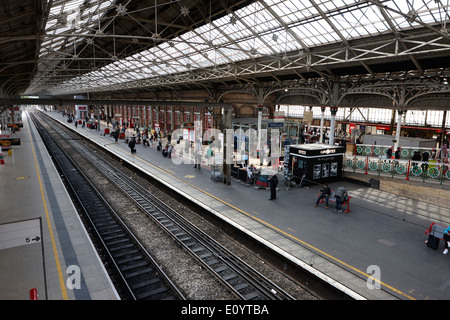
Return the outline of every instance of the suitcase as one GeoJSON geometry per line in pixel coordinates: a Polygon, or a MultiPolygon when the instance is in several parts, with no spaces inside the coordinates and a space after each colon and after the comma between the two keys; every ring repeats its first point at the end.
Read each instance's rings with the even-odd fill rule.
{"type": "Polygon", "coordinates": [[[259,176],[259,177],[256,184],[259,186],[264,187],[268,187],[269,185],[268,180],[268,176],[259,176]]]}
{"type": "Polygon", "coordinates": [[[440,239],[430,234],[427,241],[427,246],[433,249],[434,250],[438,249],[440,241],[440,239]]]}

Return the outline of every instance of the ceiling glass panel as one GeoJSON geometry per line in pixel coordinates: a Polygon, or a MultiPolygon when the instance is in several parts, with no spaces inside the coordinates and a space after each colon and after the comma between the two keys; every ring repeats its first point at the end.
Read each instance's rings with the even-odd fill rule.
{"type": "MultiPolygon", "coordinates": [[[[376,1],[350,0],[312,0],[308,1],[288,0],[260,0],[191,31],[121,61],[113,61],[108,65],[73,79],[60,82],[64,73],[63,64],[58,67],[62,70],[51,70],[58,76],[53,83],[60,90],[90,90],[79,85],[98,86],[169,75],[180,72],[191,72],[197,69],[216,68],[221,65],[264,56],[279,56],[286,52],[303,49],[302,44],[310,48],[366,37],[395,32],[401,32],[416,27],[421,28],[426,24],[438,24],[437,29],[446,27],[446,22],[450,20],[448,1],[425,0],[380,0],[376,1]]],[[[88,1],[84,0],[67,0],[65,1],[54,1],[46,27],[40,54],[45,60],[66,58],[68,64],[73,56],[73,48],[87,39],[85,35],[91,34],[94,41],[102,33],[98,29],[99,22],[107,10],[116,8],[113,0],[88,1]]],[[[56,63],[49,64],[43,60],[39,64],[36,79],[43,79],[49,65],[56,69],[56,63]]],[[[112,58],[117,53],[109,53],[112,58]]],[[[84,72],[80,63],[80,73],[84,72]]],[[[34,83],[34,87],[39,87],[39,83],[34,83]]]]}

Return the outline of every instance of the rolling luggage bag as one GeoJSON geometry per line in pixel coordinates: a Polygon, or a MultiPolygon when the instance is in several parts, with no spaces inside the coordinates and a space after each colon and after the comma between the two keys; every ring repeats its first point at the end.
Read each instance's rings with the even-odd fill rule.
{"type": "Polygon", "coordinates": [[[435,250],[439,247],[440,240],[439,238],[434,236],[430,234],[427,241],[427,246],[435,250]]]}

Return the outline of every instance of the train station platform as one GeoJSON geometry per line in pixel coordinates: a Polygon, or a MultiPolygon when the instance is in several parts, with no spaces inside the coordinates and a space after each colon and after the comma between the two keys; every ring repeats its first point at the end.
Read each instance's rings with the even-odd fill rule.
{"type": "Polygon", "coordinates": [[[119,297],[84,227],[36,129],[27,115],[23,113],[23,128],[11,136],[21,139],[21,145],[13,147],[12,153],[4,152],[4,163],[0,167],[0,300],[118,300],[119,297]]]}
{"type": "Polygon", "coordinates": [[[439,250],[429,249],[424,243],[427,238],[425,231],[433,221],[450,225],[450,212],[448,207],[430,204],[399,196],[346,181],[330,183],[332,189],[345,184],[351,196],[351,213],[336,213],[332,204],[328,210],[322,205],[314,207],[321,185],[285,190],[280,182],[276,201],[268,201],[270,191],[252,187],[233,180],[229,186],[211,180],[211,175],[205,163],[201,170],[194,169],[192,164],[176,164],[154,148],[136,144],[136,153],[132,154],[123,139],[114,144],[114,139],[104,132],[104,125],[99,131],[72,125],[59,112],[47,112],[54,118],[153,177],[255,239],[356,299],[381,300],[403,299],[410,300],[429,300],[450,299],[450,256],[442,254],[443,248],[442,240],[439,250]]]}
{"type": "Polygon", "coordinates": [[[345,184],[351,196],[351,213],[336,213],[332,204],[328,210],[324,206],[314,207],[321,186],[285,190],[280,182],[276,201],[269,201],[269,190],[257,189],[232,180],[230,187],[212,180],[207,165],[200,170],[194,169],[192,164],[175,164],[171,159],[163,157],[154,147],[136,146],[137,151],[134,155],[122,140],[115,144],[112,137],[103,134],[103,130],[93,130],[67,123],[67,119],[57,112],[46,112],[52,117],[171,188],[290,260],[356,299],[381,300],[437,300],[450,298],[450,256],[442,254],[443,245],[436,251],[429,248],[423,243],[426,239],[425,231],[433,221],[450,224],[450,212],[445,206],[433,205],[344,181],[329,184],[332,189],[345,184]]]}

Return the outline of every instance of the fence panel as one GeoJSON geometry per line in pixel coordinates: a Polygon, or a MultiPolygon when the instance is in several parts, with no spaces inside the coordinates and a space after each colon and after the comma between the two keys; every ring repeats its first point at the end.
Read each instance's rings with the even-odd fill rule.
{"type": "Polygon", "coordinates": [[[375,157],[357,155],[351,156],[346,155],[344,158],[343,169],[345,171],[359,172],[367,174],[388,176],[398,178],[403,178],[406,180],[421,180],[424,182],[450,183],[450,177],[449,162],[441,162],[434,160],[427,162],[397,159],[387,159],[381,156],[375,157]]]}

